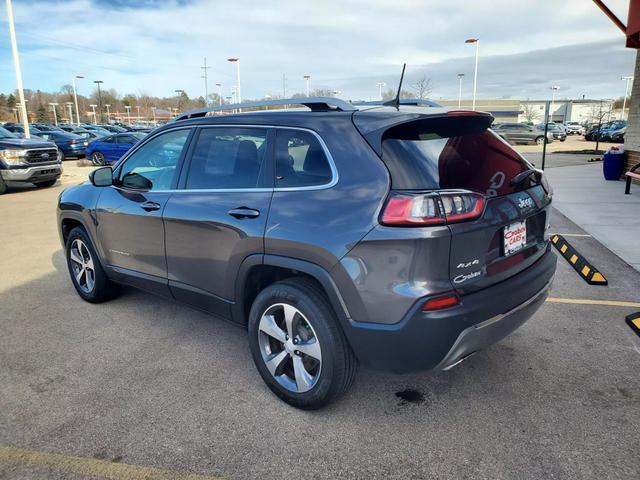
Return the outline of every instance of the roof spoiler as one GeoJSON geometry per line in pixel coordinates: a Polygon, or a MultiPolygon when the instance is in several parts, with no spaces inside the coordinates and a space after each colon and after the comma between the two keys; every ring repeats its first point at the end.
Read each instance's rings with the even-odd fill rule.
{"type": "Polygon", "coordinates": [[[174,120],[176,121],[203,117],[212,112],[224,111],[248,108],[254,108],[274,106],[299,105],[303,105],[313,111],[355,111],[356,109],[350,102],[332,97],[303,97],[299,98],[278,99],[231,104],[192,110],[178,115],[174,120]]]}

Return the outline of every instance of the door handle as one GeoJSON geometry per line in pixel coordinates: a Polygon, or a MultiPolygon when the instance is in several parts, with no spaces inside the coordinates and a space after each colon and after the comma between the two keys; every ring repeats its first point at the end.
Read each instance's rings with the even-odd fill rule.
{"type": "Polygon", "coordinates": [[[227,213],[231,216],[239,219],[246,218],[255,218],[259,216],[260,212],[257,210],[245,207],[240,207],[238,208],[229,210],[227,213]]]}
{"type": "Polygon", "coordinates": [[[159,210],[161,207],[161,205],[155,202],[151,201],[148,201],[143,203],[139,206],[147,212],[155,211],[159,210]]]}

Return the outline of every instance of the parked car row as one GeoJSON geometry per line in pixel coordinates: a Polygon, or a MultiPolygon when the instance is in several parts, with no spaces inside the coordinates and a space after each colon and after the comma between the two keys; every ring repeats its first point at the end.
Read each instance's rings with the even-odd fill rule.
{"type": "Polygon", "coordinates": [[[617,120],[600,124],[593,124],[590,126],[585,134],[585,140],[590,141],[597,141],[607,142],[624,143],[624,135],[626,131],[627,122],[623,120],[617,120]]]}

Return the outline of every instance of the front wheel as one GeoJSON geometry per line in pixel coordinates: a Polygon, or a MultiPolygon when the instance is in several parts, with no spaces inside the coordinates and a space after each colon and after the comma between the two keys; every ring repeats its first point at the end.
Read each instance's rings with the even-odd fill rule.
{"type": "Polygon", "coordinates": [[[105,164],[105,159],[103,154],[99,152],[93,152],[90,157],[93,165],[100,166],[106,165],[105,164]]]}
{"type": "Polygon", "coordinates": [[[325,295],[315,283],[305,279],[296,278],[278,282],[266,288],[256,297],[250,312],[248,328],[250,349],[258,371],[267,385],[279,398],[295,407],[307,410],[318,409],[345,393],[353,381],[356,369],[356,359],[341,330],[334,312],[325,295]]]}
{"type": "Polygon", "coordinates": [[[58,149],[57,154],[57,159],[58,163],[62,163],[64,161],[65,157],[64,152],[60,149],[58,149]]]}
{"type": "Polygon", "coordinates": [[[542,145],[544,142],[544,137],[540,136],[535,139],[535,143],[538,145],[542,145]]]}

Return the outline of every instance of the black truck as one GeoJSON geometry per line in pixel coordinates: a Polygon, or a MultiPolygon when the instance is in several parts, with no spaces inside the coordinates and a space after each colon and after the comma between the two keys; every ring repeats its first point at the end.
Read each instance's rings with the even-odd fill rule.
{"type": "Polygon", "coordinates": [[[51,187],[62,174],[62,166],[58,159],[58,153],[56,145],[38,138],[22,139],[0,126],[0,195],[6,192],[8,183],[26,182],[31,183],[39,187],[51,187]]]}

